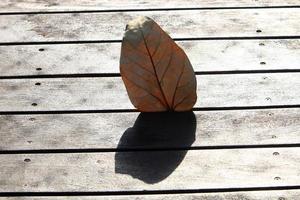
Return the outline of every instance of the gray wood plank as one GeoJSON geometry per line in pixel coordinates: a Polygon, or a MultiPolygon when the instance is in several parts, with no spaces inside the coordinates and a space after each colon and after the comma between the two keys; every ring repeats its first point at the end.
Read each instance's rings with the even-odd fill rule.
{"type": "Polygon", "coordinates": [[[258,1],[242,0],[227,0],[229,1],[219,0],[212,1],[206,0],[189,0],[188,4],[183,0],[164,1],[160,0],[145,0],[141,1],[129,0],[124,1],[122,0],[116,0],[112,1],[106,0],[80,0],[48,1],[44,0],[40,1],[29,1],[9,0],[4,1],[0,1],[0,12],[17,12],[40,11],[52,11],[93,10],[131,9],[140,9],[173,8],[184,8],[188,7],[190,8],[213,7],[230,7],[237,6],[235,7],[250,6],[288,6],[299,5],[299,2],[296,0],[262,0],[258,1]]]}
{"type": "Polygon", "coordinates": [[[1,170],[0,173],[1,192],[24,191],[32,191],[30,192],[45,191],[132,191],[182,189],[227,188],[256,187],[277,186],[291,186],[300,184],[300,153],[299,148],[268,148],[264,149],[199,150],[183,151],[150,151],[106,153],[51,154],[17,154],[13,156],[6,154],[0,155],[1,170]],[[276,156],[273,152],[277,152],[276,156]]]}
{"type": "Polygon", "coordinates": [[[288,109],[247,110],[225,111],[195,111],[195,119],[190,117],[191,120],[186,123],[175,123],[175,121],[184,121],[187,115],[172,117],[160,114],[155,114],[145,119],[145,114],[133,113],[109,113],[87,114],[21,115],[0,115],[0,136],[1,134],[0,147],[1,150],[19,150],[50,149],[73,149],[96,148],[102,149],[141,148],[160,148],[187,147],[190,145],[194,147],[205,146],[250,145],[267,144],[293,144],[300,143],[300,108],[288,109]],[[186,131],[181,131],[183,126],[192,128],[194,140],[192,144],[180,142],[180,138],[187,135],[186,131]],[[124,139],[129,136],[145,138],[146,142],[140,139],[135,142],[124,139]],[[153,118],[170,122],[158,125],[153,118]],[[120,146],[120,140],[125,141],[120,146]],[[144,129],[138,129],[141,125],[144,129]]]}
{"type": "MultiPolygon", "coordinates": [[[[113,109],[132,109],[133,107],[129,100],[125,87],[120,77],[101,77],[99,78],[58,78],[36,79],[4,79],[0,80],[0,111],[27,111],[50,110],[90,110],[113,109]],[[34,85],[39,82],[42,85],[34,85]]],[[[300,73],[281,73],[263,74],[214,75],[197,76],[198,92],[198,100],[195,107],[220,107],[243,106],[250,106],[287,105],[299,104],[300,94],[294,91],[299,91],[300,87],[300,73]]]]}
{"type": "MultiPolygon", "coordinates": [[[[91,73],[119,73],[120,43],[101,43],[97,44],[78,44],[58,45],[0,46],[0,76],[6,76],[30,75],[51,74],[68,74],[91,73]],[[43,68],[37,72],[36,68],[43,68]]],[[[300,69],[300,40],[242,40],[232,41],[228,40],[222,41],[185,41],[177,42],[184,50],[187,54],[196,72],[211,71],[254,70],[294,69],[300,69]],[[265,61],[265,65],[260,63],[265,61]]]]}
{"type": "Polygon", "coordinates": [[[135,200],[171,200],[175,199],[182,200],[299,200],[300,190],[279,190],[277,191],[264,191],[242,192],[215,193],[208,193],[186,194],[180,194],[158,195],[133,195],[127,196],[129,195],[119,196],[91,196],[93,197],[85,196],[80,196],[48,197],[41,197],[43,196],[37,197],[0,197],[0,200],[59,200],[63,200],[67,199],[78,200],[126,200],[130,199],[135,200]]]}
{"type": "Polygon", "coordinates": [[[256,36],[289,36],[298,35],[300,31],[300,26],[299,21],[300,15],[299,8],[286,8],[284,9],[271,9],[213,10],[196,10],[174,11],[154,11],[132,12],[85,13],[65,14],[20,15],[3,15],[0,19],[0,33],[2,36],[0,42],[19,42],[42,41],[91,40],[121,40],[127,22],[140,15],[145,15],[151,17],[167,31],[173,38],[218,37],[233,37],[256,36]],[[261,29],[261,33],[256,31],[261,29]]]}

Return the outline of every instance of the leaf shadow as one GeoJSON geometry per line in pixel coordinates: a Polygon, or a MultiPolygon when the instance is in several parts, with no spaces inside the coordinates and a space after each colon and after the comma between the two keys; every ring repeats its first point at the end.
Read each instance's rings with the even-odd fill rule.
{"type": "Polygon", "coordinates": [[[187,149],[192,145],[195,140],[196,122],[196,118],[193,112],[189,111],[190,112],[169,112],[147,113],[140,113],[135,122],[133,127],[127,129],[122,136],[118,144],[119,151],[115,154],[115,173],[126,174],[150,184],[158,183],[166,178],[177,168],[184,158],[187,152],[187,149]],[[123,152],[121,149],[127,149],[123,152]]]}

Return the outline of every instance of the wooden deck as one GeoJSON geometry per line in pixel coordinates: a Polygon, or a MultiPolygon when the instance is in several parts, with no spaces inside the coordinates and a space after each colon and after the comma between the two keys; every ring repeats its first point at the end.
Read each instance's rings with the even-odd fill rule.
{"type": "Polygon", "coordinates": [[[188,1],[136,0],[30,1],[7,0],[0,2],[0,200],[60,200],[64,199],[85,200],[99,199],[122,200],[128,199],[167,200],[175,199],[188,200],[300,200],[300,20],[300,0],[194,0],[188,1]],[[135,110],[129,100],[119,74],[119,62],[121,38],[126,24],[132,17],[146,15],[157,21],[186,52],[195,70],[198,84],[198,100],[192,113],[140,113],[135,110]]]}

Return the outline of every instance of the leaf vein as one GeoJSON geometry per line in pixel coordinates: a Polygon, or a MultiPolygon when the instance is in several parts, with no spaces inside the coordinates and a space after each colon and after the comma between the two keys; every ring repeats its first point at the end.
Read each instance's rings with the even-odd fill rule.
{"type": "Polygon", "coordinates": [[[165,104],[156,96],[149,91],[133,81],[124,74],[123,75],[124,77],[137,87],[147,92],[147,94],[148,94],[158,100],[161,104],[161,105],[165,106],[165,104]]]}

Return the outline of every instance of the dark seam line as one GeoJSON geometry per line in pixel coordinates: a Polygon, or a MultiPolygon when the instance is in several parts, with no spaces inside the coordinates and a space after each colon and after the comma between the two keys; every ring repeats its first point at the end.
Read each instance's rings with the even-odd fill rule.
{"type": "MultiPolygon", "coordinates": [[[[124,113],[135,112],[133,113],[139,112],[138,110],[134,109],[105,109],[103,110],[68,110],[38,111],[0,111],[0,115],[29,115],[50,114],[80,114],[99,113],[124,113]]],[[[242,106],[222,107],[198,107],[191,109],[194,111],[211,111],[238,110],[253,110],[272,109],[293,108],[300,108],[300,104],[296,104],[294,105],[280,105],[260,106],[242,106]]]]}
{"type": "Polygon", "coordinates": [[[0,197],[6,197],[29,196],[103,196],[124,195],[145,195],[168,194],[180,194],[197,193],[201,194],[202,193],[218,193],[237,192],[260,191],[270,191],[275,190],[273,191],[282,190],[296,190],[300,189],[300,185],[292,185],[290,186],[278,186],[256,187],[233,188],[213,188],[195,189],[161,190],[156,190],[122,191],[86,191],[78,192],[80,191],[68,192],[0,192],[0,197]]]}
{"type": "Polygon", "coordinates": [[[139,112],[135,109],[106,109],[102,110],[56,110],[50,111],[52,110],[44,111],[0,111],[0,115],[28,115],[49,114],[80,114],[99,113],[126,113],[139,112]]]}
{"type": "MultiPolygon", "coordinates": [[[[63,44],[81,44],[98,43],[119,43],[123,41],[121,40],[76,40],[72,41],[39,41],[21,42],[0,42],[0,46],[9,46],[26,45],[46,45],[63,44]]],[[[300,36],[299,37],[300,39],[300,36]]]]}
{"type": "MultiPolygon", "coordinates": [[[[8,46],[27,45],[45,45],[66,44],[79,44],[100,43],[119,43],[123,41],[121,40],[76,40],[72,41],[40,41],[20,42],[0,42],[0,46],[8,46]]],[[[292,35],[290,36],[251,36],[231,37],[205,37],[185,38],[173,38],[174,41],[195,41],[200,40],[198,41],[205,40],[255,40],[282,39],[300,39],[300,35],[292,35]]]]}
{"type": "Polygon", "coordinates": [[[30,149],[24,150],[26,149],[18,150],[0,150],[0,154],[59,154],[64,153],[62,154],[69,153],[97,153],[120,152],[148,152],[171,151],[180,151],[203,150],[207,150],[242,149],[246,149],[269,148],[299,148],[300,144],[298,143],[294,143],[296,144],[269,144],[247,145],[227,145],[205,146],[182,147],[138,147],[110,148],[93,148],[71,149],[30,149]]]}
{"type": "MultiPolygon", "coordinates": [[[[40,79],[47,78],[45,79],[50,78],[89,78],[106,77],[121,77],[120,73],[83,73],[81,74],[47,74],[29,75],[25,75],[7,76],[0,76],[0,79],[37,79],[42,78],[40,79]]],[[[300,72],[300,69],[299,70],[300,72]]]]}
{"type": "MultiPolygon", "coordinates": [[[[47,74],[31,75],[27,75],[7,76],[0,76],[0,80],[3,79],[28,79],[59,78],[88,78],[109,77],[121,77],[120,73],[84,73],[80,74],[47,74]]],[[[269,70],[243,70],[223,71],[199,71],[194,73],[197,75],[216,75],[245,74],[257,74],[262,73],[260,74],[277,73],[299,73],[300,69],[273,69],[269,70]]]]}
{"type": "Polygon", "coordinates": [[[263,73],[261,74],[268,73],[299,73],[300,71],[300,69],[267,69],[265,70],[235,70],[229,71],[231,70],[225,71],[209,71],[195,72],[196,75],[223,75],[230,74],[258,74],[263,73]]]}
{"type": "Polygon", "coordinates": [[[20,11],[4,12],[0,12],[0,15],[29,15],[33,14],[37,15],[56,14],[62,14],[83,13],[101,13],[122,12],[126,12],[155,11],[170,11],[201,10],[229,10],[250,9],[272,9],[277,8],[275,9],[294,8],[300,8],[300,5],[284,6],[281,5],[277,6],[238,6],[218,7],[195,7],[175,8],[146,8],[126,9],[117,9],[97,10],[68,10],[62,11],[64,10],[52,11],[26,11],[24,12],[20,11]]]}

